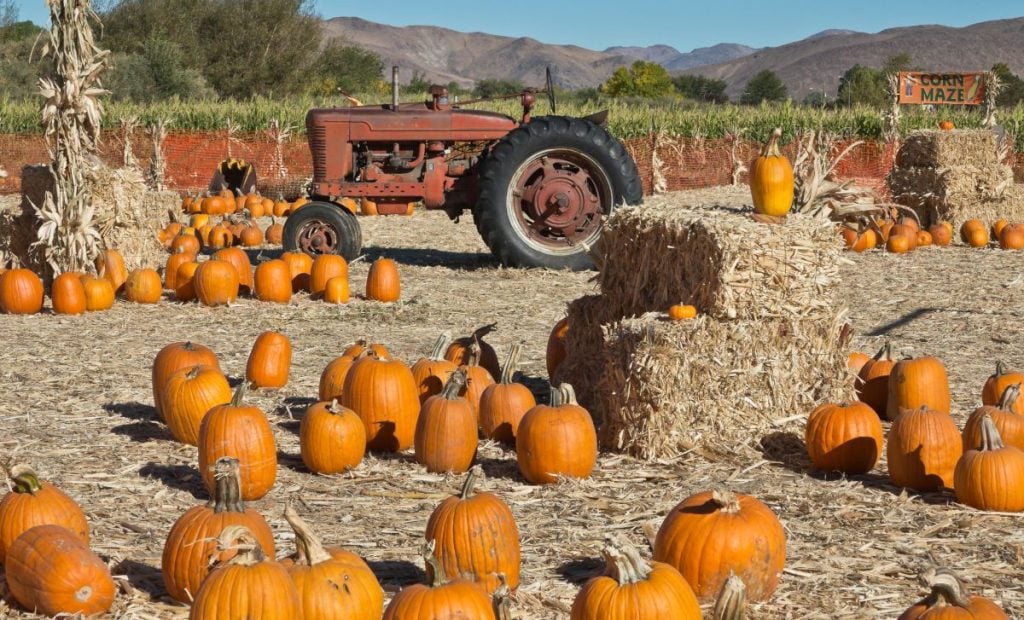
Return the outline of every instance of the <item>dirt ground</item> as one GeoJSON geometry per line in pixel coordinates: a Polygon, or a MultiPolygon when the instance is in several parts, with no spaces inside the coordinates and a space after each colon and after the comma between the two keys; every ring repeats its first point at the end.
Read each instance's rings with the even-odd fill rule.
{"type": "MultiPolygon", "coordinates": [[[[350,474],[328,477],[307,473],[298,456],[297,422],[316,391],[321,369],[359,336],[385,343],[395,355],[410,362],[425,354],[438,333],[447,328],[459,335],[493,320],[499,328],[489,339],[501,353],[515,340],[525,343],[522,371],[537,394],[545,390],[544,351],[548,333],[570,300],[593,291],[592,275],[506,269],[496,266],[468,218],[454,225],[442,214],[418,214],[412,218],[363,218],[367,257],[390,256],[401,264],[403,300],[393,306],[359,300],[335,307],[298,297],[286,307],[245,300],[229,308],[209,309],[167,301],[146,307],[120,302],[111,311],[78,317],[0,315],[0,459],[30,463],[81,502],[90,520],[93,549],[107,559],[120,587],[113,618],[185,618],[188,610],[166,599],[158,566],[165,536],[178,515],[207,498],[197,470],[197,449],[173,442],[151,406],[150,366],[155,353],[169,341],[192,340],[213,347],[229,377],[240,378],[253,340],[265,329],[283,330],[294,343],[293,373],[286,389],[251,397],[271,418],[280,452],[279,481],[267,498],[250,504],[268,518],[277,538],[279,557],[294,550],[282,512],[288,498],[302,499],[299,510],[330,545],[342,545],[364,556],[389,595],[425,577],[417,552],[429,514],[442,499],[458,490],[462,477],[427,474],[408,454],[368,458],[350,474]]],[[[788,533],[786,572],[772,600],[749,607],[751,618],[891,618],[922,597],[915,576],[930,563],[948,566],[968,579],[971,592],[996,598],[1011,616],[1024,618],[1024,524],[1019,516],[982,513],[957,504],[951,493],[908,494],[888,484],[884,462],[868,475],[831,480],[811,470],[798,434],[782,431],[735,447],[733,457],[715,462],[693,454],[677,461],[647,463],[614,454],[602,454],[592,479],[543,487],[528,486],[518,475],[514,453],[484,442],[478,456],[487,476],[478,488],[496,492],[509,503],[520,525],[523,578],[512,609],[515,619],[565,618],[580,584],[601,568],[599,551],[606,533],[624,533],[647,553],[644,529],[658,526],[671,507],[690,494],[723,485],[756,496],[776,510],[788,533]]],[[[888,338],[901,354],[935,354],[948,365],[958,425],[979,402],[981,386],[998,361],[1024,369],[1020,319],[1024,306],[1024,255],[999,250],[924,249],[903,258],[879,253],[852,257],[844,272],[857,349],[873,352],[888,338]]],[[[364,261],[351,266],[353,292],[360,291],[368,266],[364,261]]],[[[33,617],[0,603],[0,617],[33,617]]]]}

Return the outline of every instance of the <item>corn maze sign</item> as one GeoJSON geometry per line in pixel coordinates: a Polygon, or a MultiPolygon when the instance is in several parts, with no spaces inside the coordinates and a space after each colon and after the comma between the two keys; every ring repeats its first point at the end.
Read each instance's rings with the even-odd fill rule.
{"type": "Polygon", "coordinates": [[[985,98],[985,73],[938,73],[916,72],[899,72],[899,104],[959,105],[983,105],[985,98]]]}

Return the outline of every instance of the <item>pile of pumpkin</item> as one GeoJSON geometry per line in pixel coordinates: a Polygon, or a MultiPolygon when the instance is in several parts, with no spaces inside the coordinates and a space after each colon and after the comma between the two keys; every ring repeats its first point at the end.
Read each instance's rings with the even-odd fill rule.
{"type": "MultiPolygon", "coordinates": [[[[904,216],[900,218],[892,218],[842,223],[838,228],[846,248],[856,252],[863,252],[880,246],[890,253],[903,254],[921,247],[933,246],[946,247],[952,242],[954,229],[949,221],[940,221],[922,230],[916,218],[904,216]]],[[[1003,250],[1024,250],[1024,224],[1011,224],[1001,218],[988,227],[980,220],[971,219],[964,222],[960,230],[960,240],[967,246],[979,248],[989,247],[993,239],[1003,250]]]]}
{"type": "Polygon", "coordinates": [[[862,475],[877,465],[883,446],[882,418],[891,422],[886,449],[889,476],[895,485],[919,491],[953,489],[960,503],[982,510],[1014,512],[1024,511],[1024,399],[1021,395],[1024,373],[1006,372],[1000,363],[995,373],[986,380],[981,392],[982,405],[970,415],[961,433],[950,415],[950,393],[944,364],[933,356],[894,361],[887,343],[873,358],[859,352],[850,355],[850,368],[857,373],[858,402],[820,405],[808,418],[805,435],[807,450],[813,465],[822,470],[862,475]]]}

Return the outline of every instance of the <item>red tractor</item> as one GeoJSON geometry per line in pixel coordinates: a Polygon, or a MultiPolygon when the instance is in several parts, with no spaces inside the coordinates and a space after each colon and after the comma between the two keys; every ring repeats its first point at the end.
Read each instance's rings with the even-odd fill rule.
{"type": "Polygon", "coordinates": [[[523,112],[521,120],[489,111],[461,109],[449,101],[447,88],[433,85],[428,102],[398,104],[397,79],[393,80],[392,104],[308,111],[306,123],[313,164],[311,202],[288,218],[284,230],[284,248],[313,254],[336,253],[351,260],[361,252],[361,230],[349,198],[374,200],[381,215],[405,213],[409,203],[421,200],[426,208],[444,210],[453,220],[469,209],[485,242],[502,263],[509,266],[584,269],[593,266],[588,249],[598,240],[605,217],[617,206],[640,204],[643,194],[636,164],[620,142],[604,128],[606,112],[580,118],[557,116],[530,117],[538,93],[546,91],[553,114],[555,105],[549,72],[547,86],[508,96],[521,99],[523,112]]]}

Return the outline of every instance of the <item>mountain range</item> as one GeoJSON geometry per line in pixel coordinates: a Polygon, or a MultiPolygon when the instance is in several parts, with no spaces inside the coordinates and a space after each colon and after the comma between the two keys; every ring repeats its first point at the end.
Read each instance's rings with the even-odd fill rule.
{"type": "Polygon", "coordinates": [[[908,53],[914,66],[925,70],[948,71],[986,70],[998,62],[1006,62],[1015,73],[1024,73],[1024,18],[984,22],[961,28],[931,25],[894,28],[872,34],[842,29],[829,29],[781,46],[757,49],[736,43],[725,43],[684,52],[666,44],[643,47],[614,46],[598,51],[577,46],[546,44],[531,38],[460,32],[436,26],[390,26],[353,17],[335,17],[324,22],[327,38],[337,38],[378,53],[387,66],[398,65],[404,82],[417,73],[436,83],[456,82],[466,87],[481,79],[506,79],[537,86],[543,84],[545,67],[551,66],[556,84],[566,88],[597,87],[618,67],[640,60],[657,62],[673,73],[699,74],[727,81],[729,97],[738,98],[749,78],[766,68],[775,71],[787,86],[791,97],[798,99],[813,91],[823,91],[830,96],[835,96],[840,76],[854,64],[879,67],[893,54],[908,53]]]}

